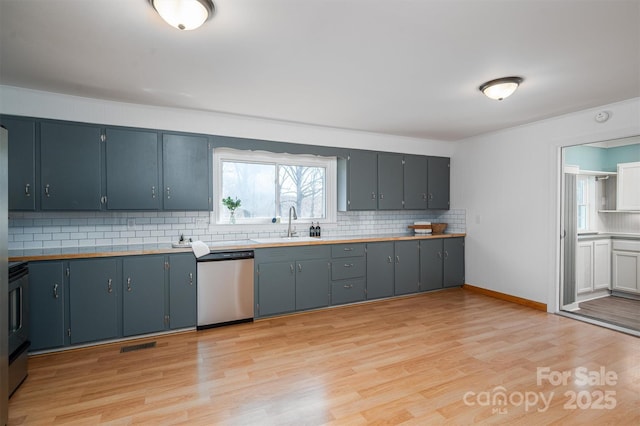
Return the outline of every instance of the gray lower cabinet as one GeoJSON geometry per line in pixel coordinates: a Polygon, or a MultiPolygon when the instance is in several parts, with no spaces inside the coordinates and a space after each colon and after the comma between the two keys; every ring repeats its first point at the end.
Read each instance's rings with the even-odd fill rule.
{"type": "Polygon", "coordinates": [[[329,246],[309,246],[270,248],[255,250],[255,261],[256,269],[255,282],[256,306],[255,313],[256,317],[261,317],[327,306],[329,301],[329,261],[330,251],[329,246]]]}
{"type": "Polygon", "coordinates": [[[194,255],[190,253],[169,255],[169,301],[168,299],[169,325],[169,329],[176,329],[196,326],[197,316],[196,305],[197,307],[196,278],[196,263],[194,255]]]}
{"type": "Polygon", "coordinates": [[[212,206],[212,178],[209,172],[212,159],[210,154],[208,138],[204,136],[169,134],[162,134],[163,206],[165,210],[210,210],[212,206]]]}
{"type": "Polygon", "coordinates": [[[121,295],[121,281],[119,271],[119,261],[115,258],[105,258],[101,259],[92,259],[74,260],[69,262],[69,318],[70,344],[76,344],[119,337],[119,304],[118,300],[121,295]]]}
{"type": "Polygon", "coordinates": [[[158,210],[161,205],[162,197],[159,181],[159,153],[158,132],[147,131],[107,128],[105,132],[106,181],[107,209],[112,210],[158,210]]]}
{"type": "Polygon", "coordinates": [[[268,316],[282,313],[293,312],[295,309],[296,298],[295,293],[295,273],[293,261],[285,261],[287,262],[267,263],[262,263],[258,265],[258,293],[257,316],[268,316]]]}
{"type": "Polygon", "coordinates": [[[123,305],[123,336],[129,336],[161,331],[165,328],[165,257],[161,255],[149,255],[145,256],[131,256],[123,258],[122,262],[123,274],[123,291],[122,295],[123,305]]]}
{"type": "Polygon", "coordinates": [[[394,284],[394,295],[400,295],[414,293],[419,290],[419,274],[420,270],[419,241],[398,241],[394,243],[395,259],[394,284]]]}
{"type": "Polygon", "coordinates": [[[394,242],[379,242],[377,243],[368,243],[366,246],[366,277],[367,299],[375,299],[394,296],[394,269],[395,264],[394,257],[394,242]]]}
{"type": "Polygon", "coordinates": [[[36,140],[36,123],[34,119],[0,116],[0,124],[8,130],[8,206],[9,210],[23,210],[32,211],[36,209],[36,170],[35,166],[36,140]]]}
{"type": "Polygon", "coordinates": [[[463,285],[465,280],[465,263],[464,259],[465,253],[465,247],[464,238],[450,238],[442,240],[444,249],[443,255],[444,259],[443,274],[443,287],[454,287],[463,285]]]}
{"type": "Polygon", "coordinates": [[[29,296],[30,304],[30,332],[31,350],[35,351],[50,348],[65,346],[65,295],[64,266],[62,261],[52,261],[50,262],[43,262],[29,263],[29,282],[30,292],[29,296]]]}
{"type": "Polygon", "coordinates": [[[367,268],[366,249],[365,244],[359,243],[353,244],[339,244],[331,246],[331,286],[330,290],[331,298],[331,304],[334,305],[357,302],[365,300],[366,296],[366,284],[367,268]]]}
{"type": "Polygon", "coordinates": [[[420,290],[423,291],[460,286],[464,284],[465,276],[464,253],[464,237],[442,239],[424,240],[420,241],[420,290]]]}
{"type": "Polygon", "coordinates": [[[97,126],[72,123],[42,122],[40,126],[40,172],[41,178],[40,205],[42,210],[101,210],[101,128],[97,126]]]}

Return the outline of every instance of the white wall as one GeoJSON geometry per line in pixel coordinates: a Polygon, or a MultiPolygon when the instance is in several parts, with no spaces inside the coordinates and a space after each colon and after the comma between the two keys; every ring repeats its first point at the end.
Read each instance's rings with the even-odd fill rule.
{"type": "Polygon", "coordinates": [[[456,142],[456,149],[452,159],[452,209],[467,209],[466,282],[476,286],[548,304],[549,311],[556,311],[559,269],[559,163],[560,147],[640,134],[640,97],[630,100],[509,129],[456,142]],[[594,116],[600,110],[610,111],[611,117],[606,123],[595,123],[594,116]]]}
{"type": "Polygon", "coordinates": [[[242,137],[294,143],[318,145],[437,156],[451,156],[454,149],[453,144],[449,142],[411,138],[293,123],[202,111],[159,107],[92,99],[0,85],[0,113],[16,115],[94,123],[189,132],[236,137],[242,137]]]}

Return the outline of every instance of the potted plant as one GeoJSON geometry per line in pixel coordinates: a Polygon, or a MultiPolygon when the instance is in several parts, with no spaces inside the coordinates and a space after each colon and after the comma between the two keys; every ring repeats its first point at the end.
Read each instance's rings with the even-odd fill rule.
{"type": "Polygon", "coordinates": [[[235,214],[235,210],[241,205],[241,201],[236,197],[234,201],[231,197],[227,197],[222,199],[222,203],[227,207],[230,212],[230,223],[234,224],[236,221],[235,214]]]}

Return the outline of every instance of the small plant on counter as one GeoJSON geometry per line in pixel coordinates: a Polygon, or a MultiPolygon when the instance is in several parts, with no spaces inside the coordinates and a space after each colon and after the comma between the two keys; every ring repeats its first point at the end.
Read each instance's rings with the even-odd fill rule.
{"type": "Polygon", "coordinates": [[[229,195],[227,198],[222,198],[222,202],[227,208],[230,212],[230,223],[235,223],[235,210],[239,207],[241,206],[241,201],[236,197],[234,201],[229,195]]]}

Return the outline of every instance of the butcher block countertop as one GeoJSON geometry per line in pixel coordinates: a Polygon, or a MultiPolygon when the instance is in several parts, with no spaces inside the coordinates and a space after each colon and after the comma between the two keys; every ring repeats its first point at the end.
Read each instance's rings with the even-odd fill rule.
{"type": "MultiPolygon", "coordinates": [[[[188,245],[176,248],[170,243],[156,243],[154,244],[118,245],[110,246],[89,246],[60,248],[9,250],[9,261],[35,261],[91,258],[138,255],[189,253],[193,250],[188,245]]],[[[319,238],[303,237],[281,238],[260,238],[240,240],[218,241],[204,242],[209,246],[211,251],[223,251],[228,250],[311,245],[376,242],[450,238],[457,237],[466,237],[464,233],[445,234],[434,235],[384,234],[380,235],[336,236],[331,236],[319,238]]]]}

